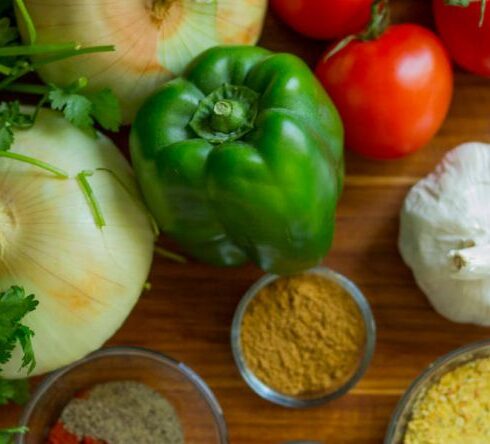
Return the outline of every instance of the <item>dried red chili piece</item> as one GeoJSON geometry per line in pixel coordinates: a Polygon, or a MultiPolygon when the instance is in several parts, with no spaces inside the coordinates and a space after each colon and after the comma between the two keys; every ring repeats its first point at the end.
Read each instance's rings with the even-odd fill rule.
{"type": "Polygon", "coordinates": [[[72,434],[64,428],[64,424],[59,420],[53,427],[50,432],[48,437],[47,444],[79,444],[79,441],[76,435],[72,434]]]}

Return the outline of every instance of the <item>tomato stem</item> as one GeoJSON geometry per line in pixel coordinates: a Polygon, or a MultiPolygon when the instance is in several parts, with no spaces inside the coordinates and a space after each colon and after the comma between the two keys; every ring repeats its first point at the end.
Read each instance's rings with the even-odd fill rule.
{"type": "Polygon", "coordinates": [[[365,41],[370,40],[374,40],[378,38],[385,32],[388,27],[390,23],[390,9],[388,4],[388,0],[375,0],[372,5],[371,10],[371,20],[366,30],[361,33],[358,37],[361,40],[365,41]]]}
{"type": "MultiPolygon", "coordinates": [[[[444,0],[444,3],[449,6],[466,7],[470,6],[471,0],[444,0]]],[[[486,4],[487,0],[481,0],[480,7],[480,14],[479,27],[482,27],[484,23],[486,8],[486,4]]]]}
{"type": "Polygon", "coordinates": [[[375,0],[371,7],[371,18],[370,22],[365,30],[358,34],[349,35],[341,40],[329,51],[324,59],[328,59],[343,49],[350,43],[355,40],[367,41],[379,38],[386,30],[390,24],[390,9],[388,4],[388,0],[375,0]]]}
{"type": "Polygon", "coordinates": [[[445,5],[454,6],[468,7],[470,3],[470,0],[444,0],[445,5]]]}

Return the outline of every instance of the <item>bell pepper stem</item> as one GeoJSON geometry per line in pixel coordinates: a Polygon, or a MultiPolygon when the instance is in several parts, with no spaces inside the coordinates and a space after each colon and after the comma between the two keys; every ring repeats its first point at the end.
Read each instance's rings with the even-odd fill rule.
{"type": "Polygon", "coordinates": [[[210,142],[210,143],[219,144],[232,141],[237,139],[253,129],[254,123],[258,110],[258,93],[243,85],[236,85],[224,84],[212,92],[208,96],[201,100],[190,122],[190,127],[195,131],[197,135],[210,142]]]}
{"type": "Polygon", "coordinates": [[[233,111],[233,102],[228,100],[221,100],[216,103],[214,107],[214,114],[218,116],[222,116],[226,117],[231,115],[233,111]]]}
{"type": "Polygon", "coordinates": [[[490,275],[490,244],[477,245],[472,241],[473,246],[456,250],[451,250],[449,253],[449,258],[451,266],[454,271],[453,277],[457,279],[466,280],[474,280],[484,278],[488,278],[490,275]]]}
{"type": "Polygon", "coordinates": [[[214,105],[212,118],[211,119],[211,127],[216,131],[224,133],[228,133],[235,130],[245,124],[247,120],[246,111],[243,106],[238,101],[223,99],[225,100],[220,100],[214,105]]]}

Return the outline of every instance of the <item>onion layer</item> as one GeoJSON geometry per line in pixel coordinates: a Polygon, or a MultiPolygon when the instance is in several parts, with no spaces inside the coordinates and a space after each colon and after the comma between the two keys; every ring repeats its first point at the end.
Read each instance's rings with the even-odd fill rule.
{"type": "MultiPolygon", "coordinates": [[[[32,129],[16,132],[12,153],[33,157],[56,166],[68,173],[69,179],[60,178],[49,172],[14,159],[0,158],[0,289],[5,289],[14,284],[24,286],[26,291],[35,294],[40,303],[37,309],[25,318],[25,322],[35,333],[33,344],[37,365],[33,374],[40,374],[67,364],[100,347],[118,328],[127,317],[140,295],[151,265],[153,246],[153,233],[147,214],[138,197],[138,193],[129,165],[111,141],[100,133],[96,140],[68,123],[60,114],[42,109],[32,129]],[[80,172],[87,170],[94,171],[93,175],[87,178],[98,202],[106,224],[103,228],[97,228],[92,211],[76,177],[80,172]],[[115,179],[114,174],[122,181],[124,187],[115,179]],[[96,169],[107,168],[110,172],[96,169]]],[[[25,372],[20,372],[20,350],[16,350],[13,359],[4,367],[1,376],[8,378],[25,376],[25,372]]]]}
{"type": "MultiPolygon", "coordinates": [[[[78,57],[42,67],[39,72],[44,81],[61,85],[69,83],[82,76],[89,77],[91,89],[110,87],[122,102],[125,121],[130,122],[144,99],[158,88],[162,83],[179,74],[196,55],[212,46],[223,44],[255,44],[259,36],[268,0],[69,0],[24,0],[38,32],[38,43],[78,42],[84,45],[115,44],[116,52],[95,54],[78,57]]],[[[27,39],[27,33],[23,32],[24,38],[27,39]]]]}

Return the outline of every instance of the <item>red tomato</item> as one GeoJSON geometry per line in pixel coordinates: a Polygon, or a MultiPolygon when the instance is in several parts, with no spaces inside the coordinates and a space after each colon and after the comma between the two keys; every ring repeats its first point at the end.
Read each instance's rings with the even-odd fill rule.
{"type": "Polygon", "coordinates": [[[271,0],[272,6],[279,16],[289,25],[298,32],[313,38],[326,39],[338,38],[361,31],[368,22],[370,17],[371,7],[373,0],[271,0]]]}
{"type": "Polygon", "coordinates": [[[453,75],[449,58],[443,45],[433,33],[418,25],[404,24],[391,26],[378,39],[367,41],[354,40],[328,59],[325,54],[318,64],[316,73],[338,108],[345,126],[347,147],[365,156],[380,159],[386,159],[400,157],[419,149],[429,141],[439,129],[448,111],[453,91],[453,75]]]}
{"type": "Polygon", "coordinates": [[[473,0],[468,7],[460,7],[445,5],[444,0],[434,0],[433,5],[436,23],[437,28],[451,55],[458,64],[469,71],[484,76],[490,76],[490,3],[487,5],[482,26],[479,26],[481,14],[481,0],[473,0]]]}

